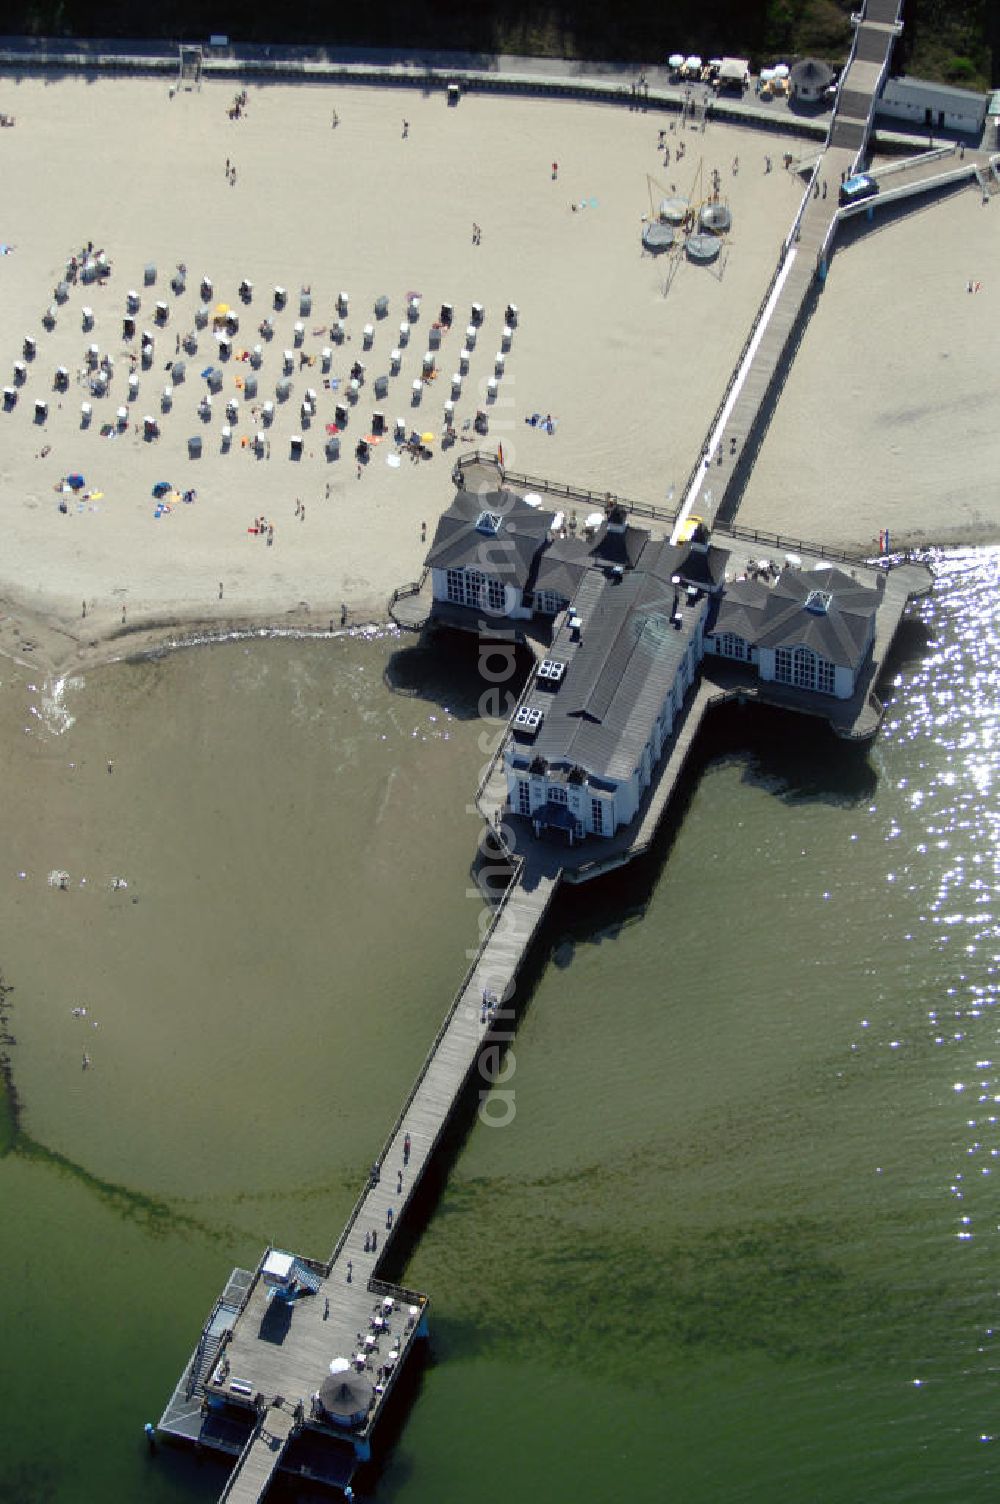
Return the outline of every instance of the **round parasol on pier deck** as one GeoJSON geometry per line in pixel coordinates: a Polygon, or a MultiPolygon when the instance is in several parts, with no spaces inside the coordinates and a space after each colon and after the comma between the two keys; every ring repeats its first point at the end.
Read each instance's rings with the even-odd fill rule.
{"type": "Polygon", "coordinates": [[[351,1428],[363,1421],[367,1414],[373,1394],[373,1384],[367,1373],[342,1373],[325,1378],[319,1392],[320,1402],[323,1409],[334,1424],[351,1428]]]}

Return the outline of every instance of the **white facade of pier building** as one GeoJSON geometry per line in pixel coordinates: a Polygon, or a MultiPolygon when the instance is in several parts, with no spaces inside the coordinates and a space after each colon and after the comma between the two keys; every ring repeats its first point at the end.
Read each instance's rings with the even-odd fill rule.
{"type": "Polygon", "coordinates": [[[505,490],[475,494],[460,489],[439,523],[425,561],[432,575],[434,612],[439,620],[484,634],[513,633],[528,622],[550,642],[513,715],[503,754],[509,811],[531,821],[536,834],[556,830],[572,842],[590,836],[609,837],[636,817],[707,655],[741,665],[752,680],[786,687],[806,698],[851,699],[871,651],[884,578],[872,589],[837,568],[753,570],[727,582],[730,551],[714,545],[701,527],[689,542],[675,545],[631,524],[625,511],[612,503],[578,530],[567,530],[562,517],[505,490]]]}

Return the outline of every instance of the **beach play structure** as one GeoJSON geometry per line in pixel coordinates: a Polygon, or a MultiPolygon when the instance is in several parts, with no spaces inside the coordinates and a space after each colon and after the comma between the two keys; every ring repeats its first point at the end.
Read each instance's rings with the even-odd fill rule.
{"type": "Polygon", "coordinates": [[[728,205],[721,203],[708,203],[703,205],[699,213],[699,224],[702,230],[721,235],[728,233],[732,226],[732,215],[728,205]]]}
{"type": "Polygon", "coordinates": [[[675,195],[662,198],[659,202],[657,209],[657,218],[659,222],[671,225],[682,225],[689,211],[690,205],[687,198],[675,195]]]}
{"type": "Polygon", "coordinates": [[[684,249],[688,259],[698,264],[708,264],[716,260],[721,250],[721,241],[716,235],[703,231],[699,231],[687,237],[684,243],[684,249]]]}
{"type": "Polygon", "coordinates": [[[642,245],[645,250],[654,255],[670,249],[674,243],[676,235],[676,230],[672,224],[663,222],[654,222],[644,224],[642,234],[642,245]]]}

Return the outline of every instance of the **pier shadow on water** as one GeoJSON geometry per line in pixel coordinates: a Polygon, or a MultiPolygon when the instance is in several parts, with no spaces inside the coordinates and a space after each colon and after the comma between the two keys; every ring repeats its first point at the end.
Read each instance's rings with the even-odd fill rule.
{"type": "Polygon", "coordinates": [[[819,720],[768,707],[728,704],[710,710],[695,742],[673,798],[648,851],[627,865],[591,882],[561,889],[549,919],[549,936],[558,936],[550,958],[560,970],[570,967],[576,945],[616,938],[623,928],[643,916],[661,879],[702,777],[710,767],[726,763],[742,765],[741,783],[764,790],[784,804],[815,802],[848,808],[871,800],[878,780],[866,746],[844,742],[819,720]]]}
{"type": "Polygon", "coordinates": [[[425,629],[418,640],[399,649],[389,657],[383,676],[384,685],[393,693],[420,699],[442,707],[459,720],[485,718],[491,714],[485,696],[495,699],[491,691],[498,690],[501,703],[509,692],[516,698],[520,693],[533,662],[530,650],[511,644],[511,672],[508,680],[503,677],[500,657],[493,660],[491,678],[485,677],[480,654],[481,641],[475,634],[456,631],[433,631],[425,629]]]}
{"type": "MultiPolygon", "coordinates": [[[[708,715],[666,816],[649,851],[628,865],[584,885],[563,884],[548,918],[522,964],[514,993],[507,1003],[509,1017],[500,1023],[498,1037],[502,1046],[512,1042],[530,1007],[538,982],[551,961],[560,968],[569,966],[578,943],[600,943],[643,915],[660,880],[701,777],[710,766],[724,759],[743,762],[743,782],[762,788],[784,802],[818,801],[847,808],[870,800],[877,785],[866,747],[840,741],[823,722],[766,707],[726,705],[708,715]]],[[[489,1092],[477,1069],[473,1069],[379,1273],[380,1278],[405,1283],[403,1272],[439,1204],[444,1189],[476,1123],[478,1109],[489,1092]]],[[[470,868],[486,897],[499,898],[505,869],[497,858],[491,835],[487,835],[470,868]]]]}

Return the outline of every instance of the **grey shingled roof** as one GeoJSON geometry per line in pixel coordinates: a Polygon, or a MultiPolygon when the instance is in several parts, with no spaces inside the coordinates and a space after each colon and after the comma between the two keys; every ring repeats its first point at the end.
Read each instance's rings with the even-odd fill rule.
{"type": "Polygon", "coordinates": [[[551,591],[568,601],[572,599],[584,574],[590,565],[589,545],[585,539],[570,537],[554,539],[537,554],[534,571],[529,582],[529,588],[535,592],[543,590],[551,591]]]}
{"type": "Polygon", "coordinates": [[[440,569],[474,567],[523,589],[531,574],[539,548],[548,536],[554,517],[552,512],[528,506],[521,497],[507,491],[477,492],[458,490],[448,510],[442,514],[424,562],[427,566],[440,569]],[[476,524],[483,511],[501,514],[503,522],[496,536],[478,531],[476,524]]]}
{"type": "Polygon", "coordinates": [[[715,635],[730,631],[747,639],[753,646],[768,648],[806,646],[835,665],[856,671],[866,654],[872,623],[882,592],[862,585],[841,570],[829,567],[808,571],[786,568],[772,587],[757,581],[741,581],[727,588],[712,629],[715,635]],[[826,613],[806,609],[805,602],[810,593],[817,590],[830,593],[831,601],[826,613]]]}
{"type": "Polygon", "coordinates": [[[681,626],[675,629],[670,620],[677,597],[673,586],[640,569],[613,584],[597,569],[587,572],[574,599],[574,609],[583,621],[581,641],[573,644],[567,624],[562,625],[548,656],[567,663],[565,678],[554,694],[535,686],[528,703],[544,712],[544,719],[530,750],[552,764],[579,765],[596,778],[627,780],[637,767],[654,722],[674,682],[700,613],[694,608],[680,604],[681,626]]]}

